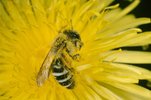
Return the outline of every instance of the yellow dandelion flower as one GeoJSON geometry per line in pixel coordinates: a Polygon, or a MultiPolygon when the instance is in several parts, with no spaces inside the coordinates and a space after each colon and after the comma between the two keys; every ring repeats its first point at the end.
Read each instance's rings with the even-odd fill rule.
{"type": "MultiPolygon", "coordinates": [[[[130,64],[151,63],[151,53],[149,52],[121,50],[116,48],[131,46],[143,46],[151,43],[151,32],[142,32],[137,26],[144,24],[150,23],[150,18],[135,18],[134,15],[127,14],[139,4],[140,0],[134,0],[129,6],[122,10],[117,5],[109,6],[114,0],[0,0],[0,100],[105,100],[151,100],[151,91],[137,85],[137,84],[140,79],[151,80],[151,72],[145,69],[130,64]],[[78,60],[75,60],[70,57],[66,58],[72,63],[71,69],[72,67],[73,79],[75,82],[73,89],[69,89],[62,85],[60,85],[58,81],[50,71],[49,76],[41,86],[38,86],[37,81],[37,75],[49,51],[52,47],[52,44],[60,32],[64,31],[66,30],[73,30],[80,34],[83,45],[79,51],[77,51],[80,56],[78,60]]],[[[60,53],[65,52],[69,56],[69,51],[64,51],[61,48],[60,53]]]]}

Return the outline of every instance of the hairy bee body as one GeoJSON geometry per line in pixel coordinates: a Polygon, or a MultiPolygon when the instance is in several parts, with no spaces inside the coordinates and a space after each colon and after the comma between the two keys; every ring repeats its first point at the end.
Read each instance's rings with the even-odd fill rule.
{"type": "Polygon", "coordinates": [[[37,78],[37,82],[38,86],[42,86],[42,85],[48,78],[50,74],[50,73],[52,69],[52,74],[56,79],[57,82],[61,85],[69,89],[70,89],[74,88],[75,82],[73,78],[73,74],[71,68],[71,64],[72,60],[76,60],[79,56],[80,55],[76,52],[80,50],[83,44],[81,41],[80,35],[76,32],[72,30],[65,30],[61,33],[60,33],[53,43],[51,48],[42,65],[38,73],[37,78]]]}
{"type": "Polygon", "coordinates": [[[57,60],[56,58],[52,64],[52,74],[55,78],[59,84],[69,89],[70,89],[74,88],[75,82],[73,78],[73,75],[70,69],[68,68],[67,67],[63,62],[61,59],[62,58],[57,58],[57,60]]]}

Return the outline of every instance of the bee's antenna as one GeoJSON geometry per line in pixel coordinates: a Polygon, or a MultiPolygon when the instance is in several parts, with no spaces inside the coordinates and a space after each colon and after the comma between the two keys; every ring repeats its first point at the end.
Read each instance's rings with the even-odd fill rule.
{"type": "Polygon", "coordinates": [[[68,19],[61,13],[63,12],[58,11],[59,14],[58,14],[61,19],[63,19],[62,22],[63,20],[66,24],[59,29],[58,33],[61,33],[64,29],[68,29],[73,30],[73,28],[72,19],[68,19]]]}
{"type": "Polygon", "coordinates": [[[72,31],[73,29],[72,18],[71,20],[70,18],[70,25],[72,31]]]}

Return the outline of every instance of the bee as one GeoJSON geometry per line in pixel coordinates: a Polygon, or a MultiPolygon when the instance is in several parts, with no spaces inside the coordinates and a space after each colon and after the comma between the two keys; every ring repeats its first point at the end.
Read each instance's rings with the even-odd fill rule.
{"type": "Polygon", "coordinates": [[[81,40],[80,36],[76,31],[70,30],[65,30],[62,32],[60,32],[58,36],[53,43],[52,46],[49,51],[43,62],[41,67],[38,73],[37,78],[37,82],[38,86],[42,86],[47,79],[48,79],[51,72],[52,70],[52,74],[60,85],[65,87],[69,89],[72,89],[74,87],[75,83],[74,79],[73,78],[73,71],[71,67],[71,64],[72,60],[77,60],[79,58],[80,54],[78,54],[78,52],[81,48],[83,46],[83,42],[81,40]]]}

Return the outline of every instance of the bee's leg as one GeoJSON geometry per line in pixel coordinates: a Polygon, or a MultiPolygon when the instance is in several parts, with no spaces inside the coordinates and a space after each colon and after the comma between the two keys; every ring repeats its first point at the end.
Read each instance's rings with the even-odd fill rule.
{"type": "Polygon", "coordinates": [[[77,60],[78,61],[80,57],[80,56],[77,52],[76,54],[77,50],[77,49],[72,42],[66,42],[66,49],[65,47],[66,54],[70,56],[73,60],[77,60]]]}
{"type": "Polygon", "coordinates": [[[70,57],[74,60],[80,61],[79,60],[80,58],[80,54],[73,54],[70,50],[66,49],[66,51],[70,57]]]}
{"type": "Polygon", "coordinates": [[[80,54],[76,54],[72,56],[72,59],[78,61],[79,61],[80,57],[80,54]]]}
{"type": "Polygon", "coordinates": [[[63,52],[61,55],[62,60],[66,65],[71,66],[71,60],[72,60],[68,53],[64,51],[63,52]]]}

